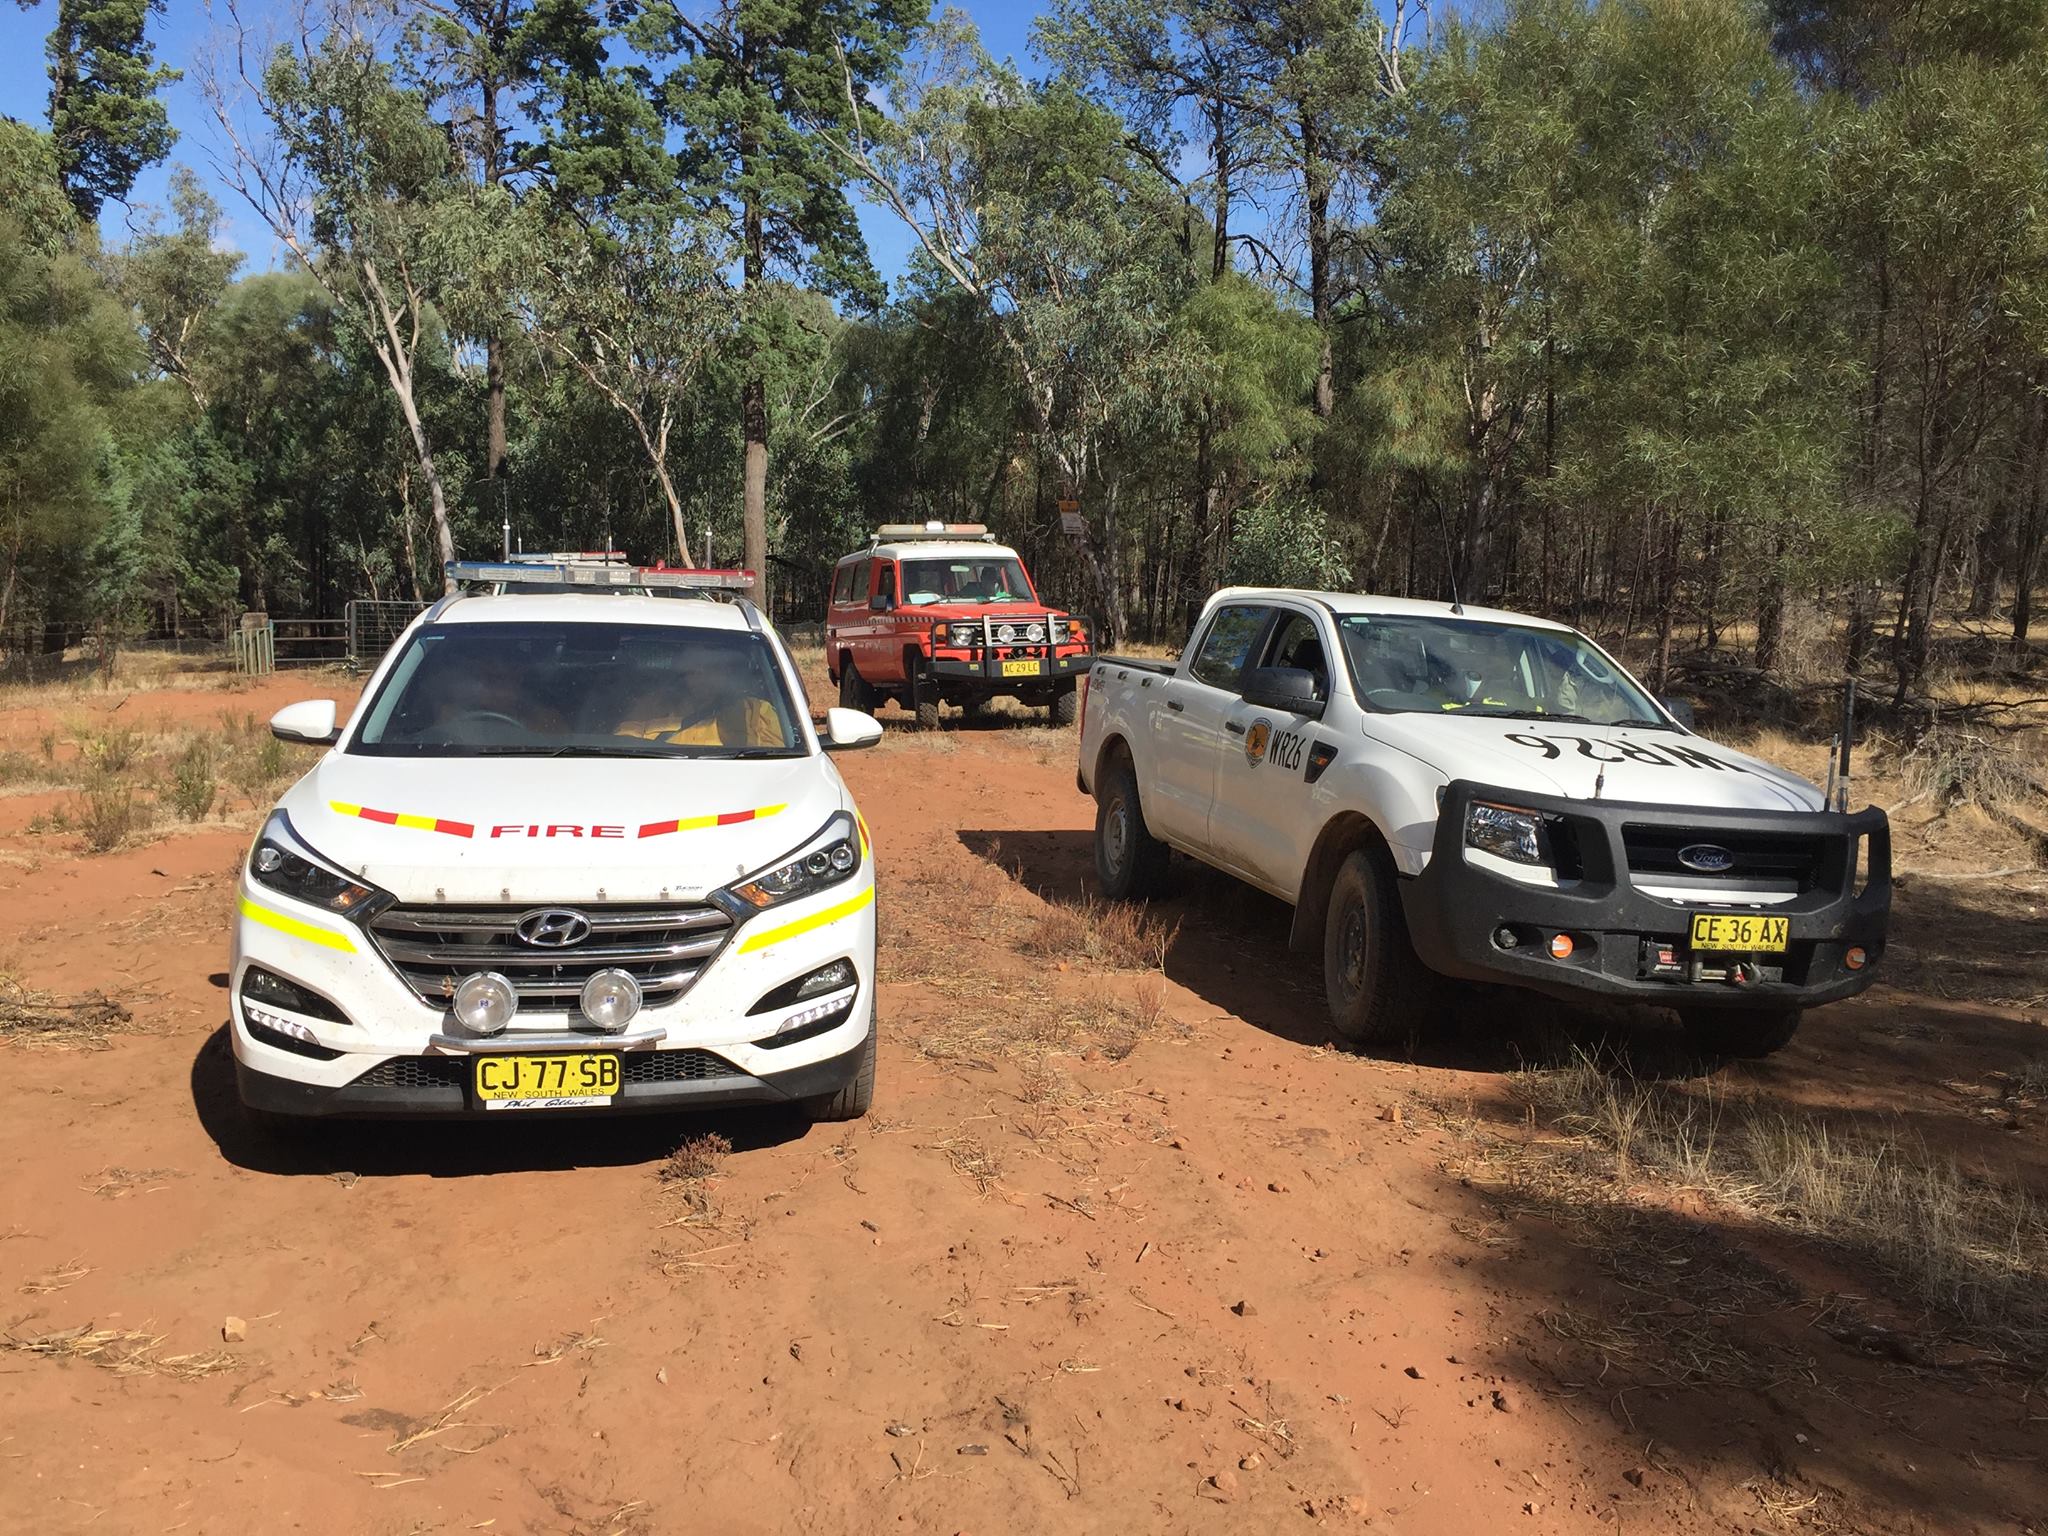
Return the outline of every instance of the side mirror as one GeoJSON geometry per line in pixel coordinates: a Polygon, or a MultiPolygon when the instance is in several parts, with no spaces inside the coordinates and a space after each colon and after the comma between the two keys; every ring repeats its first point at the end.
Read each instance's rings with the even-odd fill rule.
{"type": "Polygon", "coordinates": [[[872,715],[852,709],[833,707],[826,711],[825,729],[822,735],[822,743],[826,751],[852,750],[876,746],[883,734],[883,726],[872,715]]]}
{"type": "Polygon", "coordinates": [[[895,606],[894,600],[884,594],[877,594],[871,598],[868,605],[871,611],[878,612],[891,612],[895,606]]]}
{"type": "Polygon", "coordinates": [[[1695,726],[1695,711],[1690,701],[1674,696],[1659,697],[1658,702],[1677,723],[1689,730],[1695,726]]]}
{"type": "Polygon", "coordinates": [[[284,741],[312,745],[330,745],[339,738],[340,732],[337,722],[337,707],[333,699],[304,700],[285,707],[272,716],[269,726],[274,737],[284,741]]]}
{"type": "Polygon", "coordinates": [[[1306,669],[1283,667],[1260,667],[1248,671],[1241,686],[1241,696],[1247,704],[1319,719],[1325,711],[1326,702],[1319,692],[1314,674],[1306,669]]]}

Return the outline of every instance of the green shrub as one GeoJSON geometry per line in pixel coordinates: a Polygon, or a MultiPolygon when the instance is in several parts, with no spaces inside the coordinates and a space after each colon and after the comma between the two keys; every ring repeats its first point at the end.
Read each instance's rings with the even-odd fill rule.
{"type": "Polygon", "coordinates": [[[212,744],[203,738],[195,738],[187,746],[174,765],[170,793],[171,804],[183,819],[196,822],[204,819],[212,810],[218,794],[217,765],[212,744]]]}

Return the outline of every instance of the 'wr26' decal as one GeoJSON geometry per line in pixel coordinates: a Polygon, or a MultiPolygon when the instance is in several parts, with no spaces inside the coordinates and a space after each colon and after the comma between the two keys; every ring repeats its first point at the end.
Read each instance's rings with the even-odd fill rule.
{"type": "Polygon", "coordinates": [[[1635,742],[1597,741],[1585,737],[1561,735],[1550,736],[1533,733],[1506,733],[1504,740],[1542,752],[1546,759],[1556,759],[1563,755],[1565,746],[1575,746],[1579,756],[1601,763],[1635,762],[1657,766],[1682,766],[1700,770],[1750,772],[1746,768],[1694,748],[1670,744],[1654,747],[1635,742]]]}

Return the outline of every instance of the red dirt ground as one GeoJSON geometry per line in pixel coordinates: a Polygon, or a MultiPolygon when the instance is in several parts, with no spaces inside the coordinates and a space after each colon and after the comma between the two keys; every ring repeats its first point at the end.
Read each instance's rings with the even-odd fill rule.
{"type": "MultiPolygon", "coordinates": [[[[1563,1213],[1497,1203],[1425,1102],[1495,1112],[1535,1008],[1474,996],[1430,1024],[1416,1062],[1364,1059],[1327,1048],[1316,976],[1285,952],[1285,910],[1224,881],[1184,872],[1162,984],[1024,956],[1015,933],[1088,892],[1091,804],[1074,792],[1070,736],[999,728],[897,739],[842,761],[877,837],[885,912],[882,1067],[874,1116],[849,1129],[762,1114],[603,1123],[334,1128],[301,1142],[270,1139],[238,1115],[221,1032],[229,891],[249,827],[208,827],[99,857],[0,820],[0,969],[57,994],[105,989],[136,1015],[105,1050],[0,1046],[0,1345],[86,1324],[161,1335],[158,1359],[221,1350],[226,1368],[192,1379],[0,1348],[0,1530],[28,1532],[1288,1531],[1979,1532],[2041,1530],[2048,1500],[2040,1377],[1988,1362],[1910,1366],[1838,1340],[1827,1324],[1869,1283],[1826,1256],[1690,1196],[1655,1207],[1652,1248],[1714,1282],[1685,1303],[1659,1279],[1622,1270],[1563,1213]],[[1130,1053],[1005,1051],[1018,1019],[1085,1017],[1107,996],[1162,1005],[1130,1053]],[[713,1129],[733,1144],[692,1205],[656,1172],[680,1137],[713,1129]],[[1729,1354],[1700,1371],[1684,1364],[1704,1308],[1729,1354]],[[1594,1323],[1634,1328],[1596,1349],[1594,1323]],[[1671,1317],[1669,1351],[1641,1316],[1671,1317]]],[[[1742,1087],[1855,1122],[1907,1128],[1961,1159],[2048,1185],[2041,1111],[1987,1107],[1980,1085],[2048,1049],[2037,1014],[1884,990],[1815,1016],[1789,1052],[1737,1076],[1742,1087]]],[[[1899,932],[1923,972],[2039,947],[2034,919],[1982,888],[1910,885],[1899,932]]],[[[189,726],[305,693],[290,680],[239,692],[138,696],[122,713],[189,726]]],[[[0,704],[0,748],[29,751],[54,711],[0,704]]]]}

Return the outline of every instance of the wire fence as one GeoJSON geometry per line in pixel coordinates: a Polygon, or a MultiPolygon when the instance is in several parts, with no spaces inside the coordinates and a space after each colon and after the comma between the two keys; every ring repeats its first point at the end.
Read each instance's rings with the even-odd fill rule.
{"type": "Polygon", "coordinates": [[[362,672],[374,668],[412,621],[426,607],[423,603],[383,600],[355,600],[346,604],[346,662],[351,672],[362,672]]]}

